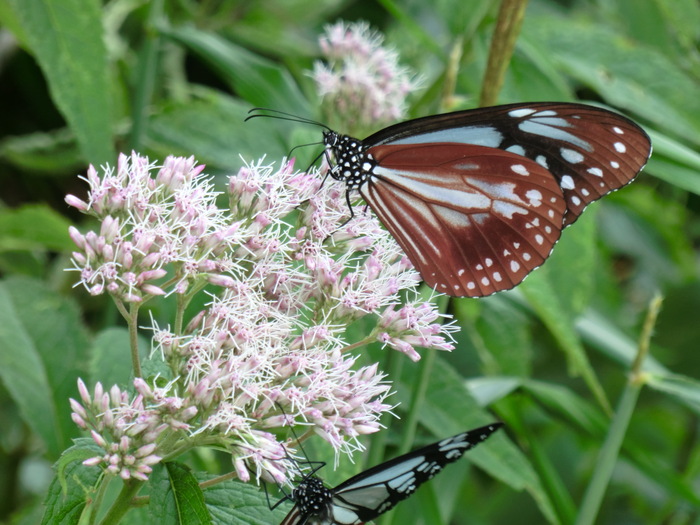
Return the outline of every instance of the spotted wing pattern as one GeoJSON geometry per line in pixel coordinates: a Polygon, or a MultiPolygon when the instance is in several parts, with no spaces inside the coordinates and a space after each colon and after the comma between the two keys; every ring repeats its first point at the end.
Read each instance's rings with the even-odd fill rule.
{"type": "Polygon", "coordinates": [[[392,145],[378,146],[370,150],[377,163],[366,183],[359,188],[360,193],[403,249],[427,283],[440,291],[455,296],[473,295],[480,296],[515,286],[547,258],[560,235],[565,203],[556,182],[542,166],[523,157],[486,147],[445,143],[431,143],[411,146],[392,145]]]}
{"type": "Polygon", "coordinates": [[[581,104],[559,103],[524,103],[476,109],[421,118],[390,126],[361,141],[329,130],[324,133],[324,143],[336,160],[330,176],[345,181],[348,193],[357,189],[401,246],[427,283],[448,295],[477,297],[512,288],[548,257],[563,228],[575,222],[588,204],[632,181],[651,155],[651,140],[639,126],[623,116],[601,108],[581,104]]]}

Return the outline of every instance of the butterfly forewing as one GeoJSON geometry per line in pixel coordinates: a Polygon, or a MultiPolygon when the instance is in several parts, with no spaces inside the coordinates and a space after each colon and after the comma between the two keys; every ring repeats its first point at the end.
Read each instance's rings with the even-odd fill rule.
{"type": "Polygon", "coordinates": [[[542,165],[555,177],[565,197],[567,208],[563,225],[572,224],[587,205],[606,194],[631,182],[647,162],[651,151],[651,144],[648,136],[637,124],[618,114],[588,105],[564,103],[521,103],[463,111],[416,119],[386,128],[364,140],[363,144],[368,147],[384,144],[403,145],[436,142],[448,142],[472,144],[500,149],[524,156],[542,165]]]}
{"type": "Polygon", "coordinates": [[[513,287],[547,258],[561,231],[565,204],[556,182],[542,166],[523,157],[490,148],[452,143],[428,143],[417,145],[381,145],[367,150],[379,165],[373,169],[373,174],[360,189],[360,193],[401,246],[429,285],[455,296],[482,296],[513,287]]]}

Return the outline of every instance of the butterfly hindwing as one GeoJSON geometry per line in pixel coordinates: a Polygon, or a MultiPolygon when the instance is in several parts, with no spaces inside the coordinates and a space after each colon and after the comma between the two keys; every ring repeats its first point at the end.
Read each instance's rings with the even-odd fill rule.
{"type": "Polygon", "coordinates": [[[425,281],[439,291],[458,296],[482,296],[515,286],[531,271],[545,261],[560,234],[565,206],[561,191],[556,182],[542,166],[523,157],[486,147],[448,143],[432,143],[411,146],[391,145],[377,146],[367,150],[378,163],[372,175],[359,189],[360,193],[407,254],[425,281]]]}

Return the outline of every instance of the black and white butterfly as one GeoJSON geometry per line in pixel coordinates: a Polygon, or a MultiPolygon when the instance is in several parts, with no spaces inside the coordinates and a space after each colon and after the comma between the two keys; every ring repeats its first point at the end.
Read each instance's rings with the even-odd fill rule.
{"type": "Polygon", "coordinates": [[[317,469],[303,479],[286,499],[292,500],[295,505],[280,525],[361,525],[392,509],[396,504],[412,495],[419,486],[432,478],[448,464],[457,460],[467,451],[485,440],[501,427],[502,423],[493,423],[439,441],[371,468],[349,479],[332,489],[326,487],[321,479],[314,475],[317,469]]]}

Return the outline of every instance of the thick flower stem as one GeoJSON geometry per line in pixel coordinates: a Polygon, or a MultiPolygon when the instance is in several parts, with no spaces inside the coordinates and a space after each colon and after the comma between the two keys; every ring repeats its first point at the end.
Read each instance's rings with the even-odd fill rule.
{"type": "Polygon", "coordinates": [[[502,0],[495,29],[492,38],[487,67],[480,96],[480,107],[495,105],[504,81],[505,74],[511,59],[517,38],[524,18],[527,0],[502,0]]]}
{"type": "Polygon", "coordinates": [[[100,525],[115,525],[119,523],[125,515],[132,507],[131,502],[133,498],[137,493],[144,483],[144,482],[133,480],[124,481],[124,484],[120,493],[110,509],[100,523],[100,525]]]}

